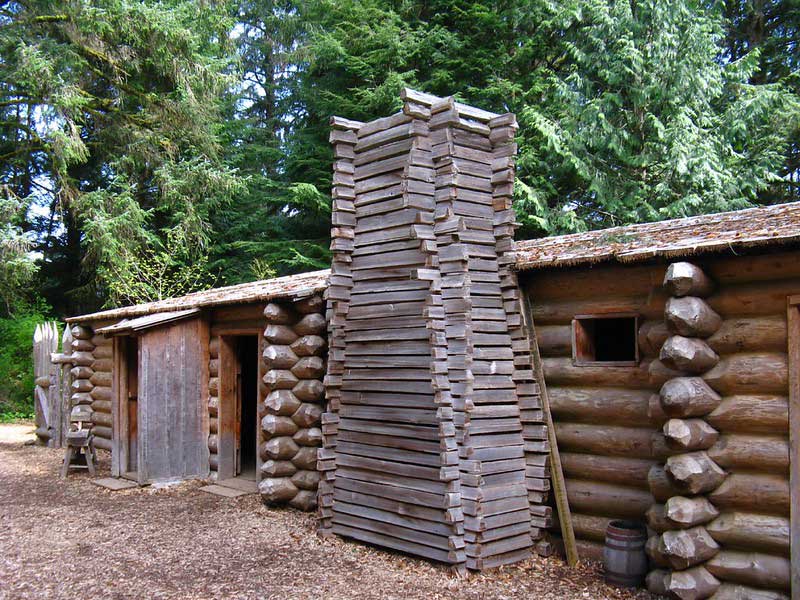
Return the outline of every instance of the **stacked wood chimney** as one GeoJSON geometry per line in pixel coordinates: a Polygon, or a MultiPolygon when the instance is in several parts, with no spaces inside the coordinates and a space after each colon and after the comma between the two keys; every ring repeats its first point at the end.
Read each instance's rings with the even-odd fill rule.
{"type": "Polygon", "coordinates": [[[320,452],[320,529],[453,564],[458,569],[481,569],[527,558],[540,529],[531,529],[531,505],[540,506],[547,488],[544,433],[537,386],[533,377],[520,311],[520,298],[514,273],[512,190],[515,122],[513,115],[497,115],[407,90],[402,113],[365,124],[334,118],[331,139],[337,156],[334,168],[333,261],[329,292],[330,354],[326,387],[328,406],[323,419],[323,448],[320,452]]]}

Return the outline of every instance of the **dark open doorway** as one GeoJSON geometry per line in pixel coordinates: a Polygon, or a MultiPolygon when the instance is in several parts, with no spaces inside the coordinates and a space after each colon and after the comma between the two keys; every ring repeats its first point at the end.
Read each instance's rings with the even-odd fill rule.
{"type": "Polygon", "coordinates": [[[258,340],[256,336],[238,336],[237,341],[237,349],[238,361],[240,368],[238,388],[240,392],[239,396],[240,416],[240,430],[239,469],[238,475],[255,480],[256,476],[256,457],[258,440],[257,433],[257,390],[258,368],[258,340]]]}
{"type": "Polygon", "coordinates": [[[221,335],[220,343],[219,388],[220,392],[219,423],[219,461],[218,472],[221,480],[238,477],[255,481],[257,472],[258,420],[257,410],[258,394],[258,335],[221,335]]]}

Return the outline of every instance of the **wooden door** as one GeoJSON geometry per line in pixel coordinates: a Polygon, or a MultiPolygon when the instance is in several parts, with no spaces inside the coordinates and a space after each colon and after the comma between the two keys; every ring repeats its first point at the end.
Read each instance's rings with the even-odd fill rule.
{"type": "Polygon", "coordinates": [[[242,398],[242,377],[241,362],[237,359],[235,362],[236,367],[235,378],[235,388],[234,393],[236,405],[235,436],[235,475],[240,475],[242,470],[242,409],[243,405],[242,398]]]}
{"type": "Polygon", "coordinates": [[[127,473],[134,474],[138,471],[138,369],[139,356],[138,337],[125,337],[126,351],[126,388],[125,392],[127,413],[127,463],[124,468],[127,473]]]}
{"type": "Polygon", "coordinates": [[[208,355],[209,333],[206,321],[201,316],[145,330],[140,337],[137,422],[138,426],[138,475],[141,483],[209,476],[208,427],[208,355]]]}

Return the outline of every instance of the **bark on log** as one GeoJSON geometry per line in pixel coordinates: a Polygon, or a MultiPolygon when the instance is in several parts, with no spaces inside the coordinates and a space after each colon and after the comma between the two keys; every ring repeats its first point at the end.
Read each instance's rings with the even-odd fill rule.
{"type": "Polygon", "coordinates": [[[267,369],[290,369],[298,362],[298,356],[293,352],[289,346],[273,345],[267,345],[263,352],[263,359],[264,364],[267,369]]]}
{"type": "Polygon", "coordinates": [[[324,396],[325,390],[323,382],[318,379],[303,379],[292,388],[292,391],[298,399],[308,402],[320,402],[324,396]]]}
{"type": "Polygon", "coordinates": [[[323,352],[327,345],[326,339],[318,335],[304,335],[291,344],[291,349],[300,357],[320,355],[323,352]]]}
{"type": "Polygon", "coordinates": [[[684,487],[691,494],[707,493],[715,489],[724,481],[726,474],[706,453],[701,451],[678,455],[668,458],[664,469],[680,487],[684,487]]]}
{"type": "Polygon", "coordinates": [[[701,496],[691,498],[680,496],[675,496],[666,501],[664,508],[665,517],[672,523],[679,528],[688,528],[707,523],[719,515],[719,511],[705,497],[701,496]]]}
{"type": "Polygon", "coordinates": [[[669,573],[666,582],[667,589],[673,597],[683,600],[699,600],[709,598],[713,596],[720,586],[720,581],[716,578],[706,569],[702,565],[685,571],[669,573]]]}
{"type": "Polygon", "coordinates": [[[711,370],[702,376],[705,381],[723,395],[753,394],[786,394],[788,389],[788,359],[785,353],[749,353],[729,355],[725,357],[711,370]]]}
{"type": "Polygon", "coordinates": [[[651,429],[568,423],[555,423],[555,432],[559,447],[569,451],[603,455],[604,456],[619,456],[645,459],[653,457],[652,440],[652,434],[651,429]]]}
{"type": "Polygon", "coordinates": [[[766,554],[723,550],[707,563],[706,568],[717,577],[725,581],[744,584],[750,586],[788,591],[790,587],[791,568],[789,559],[782,557],[766,554]]]}
{"type": "Polygon", "coordinates": [[[752,470],[760,472],[772,472],[784,474],[788,477],[790,460],[789,440],[785,437],[759,435],[726,434],[722,436],[716,444],[708,450],[709,456],[721,467],[732,469],[752,470]]]}
{"type": "Polygon", "coordinates": [[[312,313],[306,315],[295,324],[294,327],[295,332],[300,335],[322,335],[326,331],[327,325],[325,317],[321,314],[317,313],[312,313]]]}
{"type": "Polygon", "coordinates": [[[271,344],[285,345],[289,345],[299,338],[298,336],[290,326],[275,324],[270,324],[265,328],[263,335],[266,340],[271,344]]]}
{"type": "Polygon", "coordinates": [[[316,356],[303,357],[291,368],[291,372],[300,379],[320,379],[325,373],[325,368],[323,359],[316,356]]]}
{"type": "Polygon", "coordinates": [[[597,482],[567,479],[566,483],[568,500],[572,509],[581,514],[596,514],[618,518],[629,518],[642,519],[647,510],[653,502],[653,498],[651,494],[641,489],[597,482]]]}
{"type": "Polygon", "coordinates": [[[651,494],[655,500],[662,503],[668,501],[671,497],[683,494],[685,490],[681,488],[673,481],[669,478],[663,466],[657,464],[650,468],[648,475],[648,486],[651,494]]]}
{"type": "Polygon", "coordinates": [[[661,555],[665,556],[671,567],[676,570],[687,569],[707,561],[719,552],[720,547],[702,525],[692,528],[667,531],[661,535],[658,548],[661,555]]]}
{"type": "Polygon", "coordinates": [[[290,417],[300,407],[301,403],[291,390],[280,389],[269,393],[264,402],[265,406],[276,415],[290,417]]]}
{"type": "Polygon", "coordinates": [[[700,374],[714,367],[719,361],[719,357],[708,345],[704,340],[697,338],[690,338],[678,335],[674,335],[667,340],[662,347],[659,358],[668,368],[692,374],[700,374]]]}
{"type": "Polygon", "coordinates": [[[551,411],[556,420],[596,423],[604,422],[616,425],[649,426],[651,421],[648,411],[651,392],[644,390],[629,390],[622,388],[604,388],[552,386],[548,388],[551,411]]]}
{"type": "Polygon", "coordinates": [[[665,308],[665,320],[672,332],[682,336],[707,338],[716,332],[722,324],[722,319],[703,299],[691,296],[679,298],[670,298],[667,302],[665,308]]]}
{"type": "Polygon", "coordinates": [[[782,315],[768,315],[770,316],[727,319],[723,321],[719,330],[706,340],[710,347],[719,354],[730,354],[744,352],[761,352],[768,351],[785,352],[787,347],[787,330],[786,317],[782,315]]]}
{"type": "Polygon", "coordinates": [[[317,447],[322,445],[322,432],[320,428],[314,427],[304,429],[300,429],[293,437],[294,441],[299,445],[317,447]]]}
{"type": "Polygon", "coordinates": [[[324,311],[325,307],[325,301],[321,295],[317,294],[294,302],[294,307],[298,312],[303,314],[314,313],[318,313],[324,311]]]}
{"type": "Polygon", "coordinates": [[[267,441],[262,444],[263,454],[274,460],[288,460],[293,458],[297,453],[299,448],[291,437],[276,437],[267,441]]]}
{"type": "Polygon", "coordinates": [[[282,503],[287,502],[296,496],[299,491],[289,478],[265,478],[259,484],[259,491],[264,502],[270,504],[282,503]]]}
{"type": "Polygon", "coordinates": [[[299,469],[306,470],[316,470],[317,458],[317,449],[309,446],[300,447],[300,448],[291,459],[292,463],[299,469]]]}
{"type": "Polygon", "coordinates": [[[789,516],[790,502],[790,493],[789,482],[787,478],[780,475],[731,473],[719,487],[709,494],[709,499],[721,510],[729,510],[738,509],[755,512],[785,516],[789,516]]]}
{"type": "Polygon", "coordinates": [[[664,412],[671,417],[688,417],[703,416],[711,412],[719,406],[722,398],[700,377],[681,377],[672,379],[665,383],[660,390],[660,398],[664,412]]]}
{"type": "Polygon", "coordinates": [[[272,436],[292,436],[298,431],[298,427],[290,417],[285,417],[268,414],[261,419],[261,426],[262,430],[272,436]]]}
{"type": "Polygon", "coordinates": [[[678,297],[689,296],[706,297],[713,292],[714,285],[712,281],[699,267],[687,262],[677,262],[669,265],[665,274],[663,285],[670,294],[678,297]]]}
{"type": "Polygon", "coordinates": [[[294,313],[284,305],[276,303],[268,303],[263,312],[266,322],[272,324],[280,324],[284,325],[292,323],[295,319],[294,313]]]}
{"type": "Polygon", "coordinates": [[[747,586],[723,582],[717,591],[711,598],[711,600],[790,600],[788,595],[780,591],[760,589],[747,586]]]}
{"type": "Polygon", "coordinates": [[[719,438],[719,433],[705,421],[701,419],[670,419],[663,427],[663,432],[669,446],[676,449],[680,449],[685,451],[706,450],[715,444],[719,438]]]}
{"type": "Polygon", "coordinates": [[[651,467],[655,464],[653,460],[624,457],[610,457],[568,452],[564,451],[560,454],[562,466],[565,476],[573,479],[596,480],[602,482],[634,486],[649,491],[648,480],[648,473],[651,467]]]}
{"type": "Polygon", "coordinates": [[[788,417],[788,397],[779,395],[737,395],[723,398],[719,406],[711,413],[704,418],[717,429],[724,432],[786,434],[789,430],[788,417]]]}
{"type": "Polygon", "coordinates": [[[788,556],[790,549],[790,522],[788,518],[776,516],[739,512],[725,512],[707,526],[709,533],[713,538],[727,549],[754,550],[788,556]]]}
{"type": "MultiPolygon", "coordinates": [[[[646,321],[639,327],[638,339],[640,354],[647,357],[657,357],[663,344],[666,340],[671,335],[666,323],[663,321],[646,321]]],[[[537,327],[537,336],[539,331],[537,327]]]]}
{"type": "Polygon", "coordinates": [[[291,417],[294,423],[301,428],[308,428],[315,425],[319,425],[321,416],[323,411],[319,405],[310,403],[303,403],[300,406],[291,417]]]}

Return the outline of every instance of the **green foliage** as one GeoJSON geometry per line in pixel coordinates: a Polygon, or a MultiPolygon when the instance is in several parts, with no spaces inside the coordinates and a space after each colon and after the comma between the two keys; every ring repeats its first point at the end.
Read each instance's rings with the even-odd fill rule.
{"type": "Polygon", "coordinates": [[[36,267],[28,252],[32,242],[21,230],[18,224],[21,203],[12,197],[4,197],[0,195],[0,299],[2,303],[0,307],[0,315],[11,315],[26,298],[26,287],[31,281],[36,271],[36,267]]]}
{"type": "Polygon", "coordinates": [[[21,313],[12,318],[0,318],[0,338],[3,342],[0,346],[0,422],[33,417],[33,401],[34,379],[32,343],[35,326],[45,320],[43,309],[29,309],[23,314],[21,313]]]}

